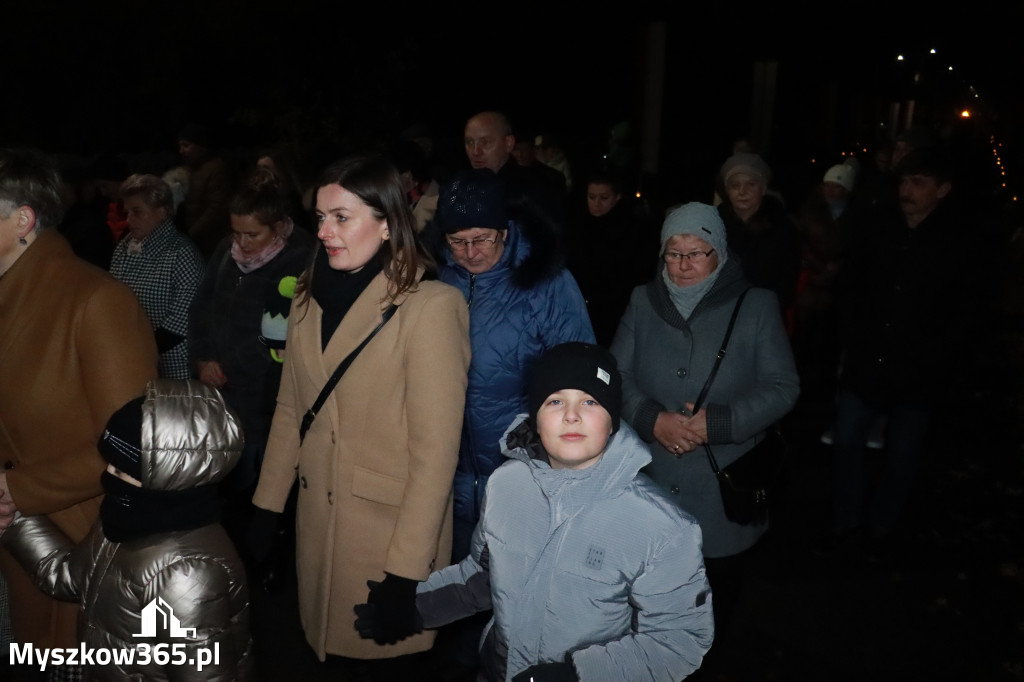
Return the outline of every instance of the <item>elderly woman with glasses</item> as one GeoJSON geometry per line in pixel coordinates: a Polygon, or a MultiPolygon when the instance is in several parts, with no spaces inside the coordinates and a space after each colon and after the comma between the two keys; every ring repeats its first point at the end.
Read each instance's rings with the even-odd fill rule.
{"type": "Polygon", "coordinates": [[[702,445],[710,444],[720,468],[732,464],[764,438],[766,429],[792,409],[799,391],[798,378],[775,295],[769,290],[752,288],[727,250],[725,226],[712,206],[690,203],[669,214],[661,231],[663,266],[652,282],[635,289],[611,347],[623,375],[623,417],[651,446],[653,461],[645,470],[673,500],[697,519],[703,531],[703,551],[715,600],[717,638],[742,574],[743,553],[754,545],[767,528],[766,524],[741,525],[727,519],[715,474],[702,445]],[[711,371],[738,299],[748,288],[736,319],[726,354],[698,412],[692,411],[711,371]]]}
{"type": "Polygon", "coordinates": [[[137,296],[153,327],[160,356],[159,373],[162,378],[187,379],[192,375],[188,360],[188,333],[189,311],[195,292],[203,277],[205,265],[198,249],[189,238],[179,231],[173,221],[172,189],[162,178],[151,175],[135,174],[126,179],[120,189],[128,224],[128,235],[116,246],[111,259],[110,274],[128,286],[137,296]]]}
{"type": "Polygon", "coordinates": [[[446,250],[439,278],[461,290],[469,308],[472,355],[458,466],[455,477],[455,527],[453,560],[459,561],[468,554],[472,532],[478,519],[484,486],[491,473],[505,461],[498,444],[505,429],[518,413],[526,412],[526,379],[530,364],[546,350],[568,341],[594,342],[594,335],[583,298],[573,276],[561,265],[554,244],[554,231],[537,211],[509,203],[503,181],[487,169],[462,171],[442,190],[435,226],[445,233],[446,250]]]}

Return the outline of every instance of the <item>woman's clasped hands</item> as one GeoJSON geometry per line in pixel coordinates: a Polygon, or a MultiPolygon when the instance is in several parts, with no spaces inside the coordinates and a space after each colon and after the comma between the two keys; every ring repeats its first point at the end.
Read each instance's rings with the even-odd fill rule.
{"type": "Polygon", "coordinates": [[[706,412],[703,408],[693,415],[686,414],[694,408],[692,401],[685,404],[687,412],[678,412],[664,411],[659,413],[653,430],[656,440],[667,450],[677,456],[693,451],[707,442],[706,412]]]}

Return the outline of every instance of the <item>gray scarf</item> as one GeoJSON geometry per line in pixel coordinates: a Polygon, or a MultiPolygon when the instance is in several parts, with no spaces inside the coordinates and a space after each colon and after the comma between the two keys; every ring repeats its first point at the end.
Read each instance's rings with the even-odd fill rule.
{"type": "Polygon", "coordinates": [[[667,272],[667,266],[662,265],[661,276],[666,285],[671,300],[682,317],[687,320],[694,309],[712,287],[717,279],[722,267],[722,262],[720,258],[718,267],[702,281],[689,286],[679,286],[672,281],[667,272]]]}

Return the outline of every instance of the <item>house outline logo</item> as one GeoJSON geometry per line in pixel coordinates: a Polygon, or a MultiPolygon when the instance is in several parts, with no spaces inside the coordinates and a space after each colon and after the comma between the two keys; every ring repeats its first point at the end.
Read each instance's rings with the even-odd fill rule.
{"type": "Polygon", "coordinates": [[[156,637],[158,628],[158,619],[162,624],[162,629],[166,629],[170,637],[178,637],[192,639],[196,639],[196,628],[182,628],[179,619],[174,615],[171,607],[159,595],[141,610],[142,632],[131,635],[135,637],[156,637]]]}

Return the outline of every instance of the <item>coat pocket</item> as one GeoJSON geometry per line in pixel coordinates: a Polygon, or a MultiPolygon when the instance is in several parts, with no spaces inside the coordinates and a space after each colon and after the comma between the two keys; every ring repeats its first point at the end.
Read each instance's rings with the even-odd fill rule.
{"type": "Polygon", "coordinates": [[[394,506],[400,506],[404,496],[406,480],[389,476],[362,467],[356,466],[353,468],[352,491],[353,496],[372,501],[394,506]]]}

